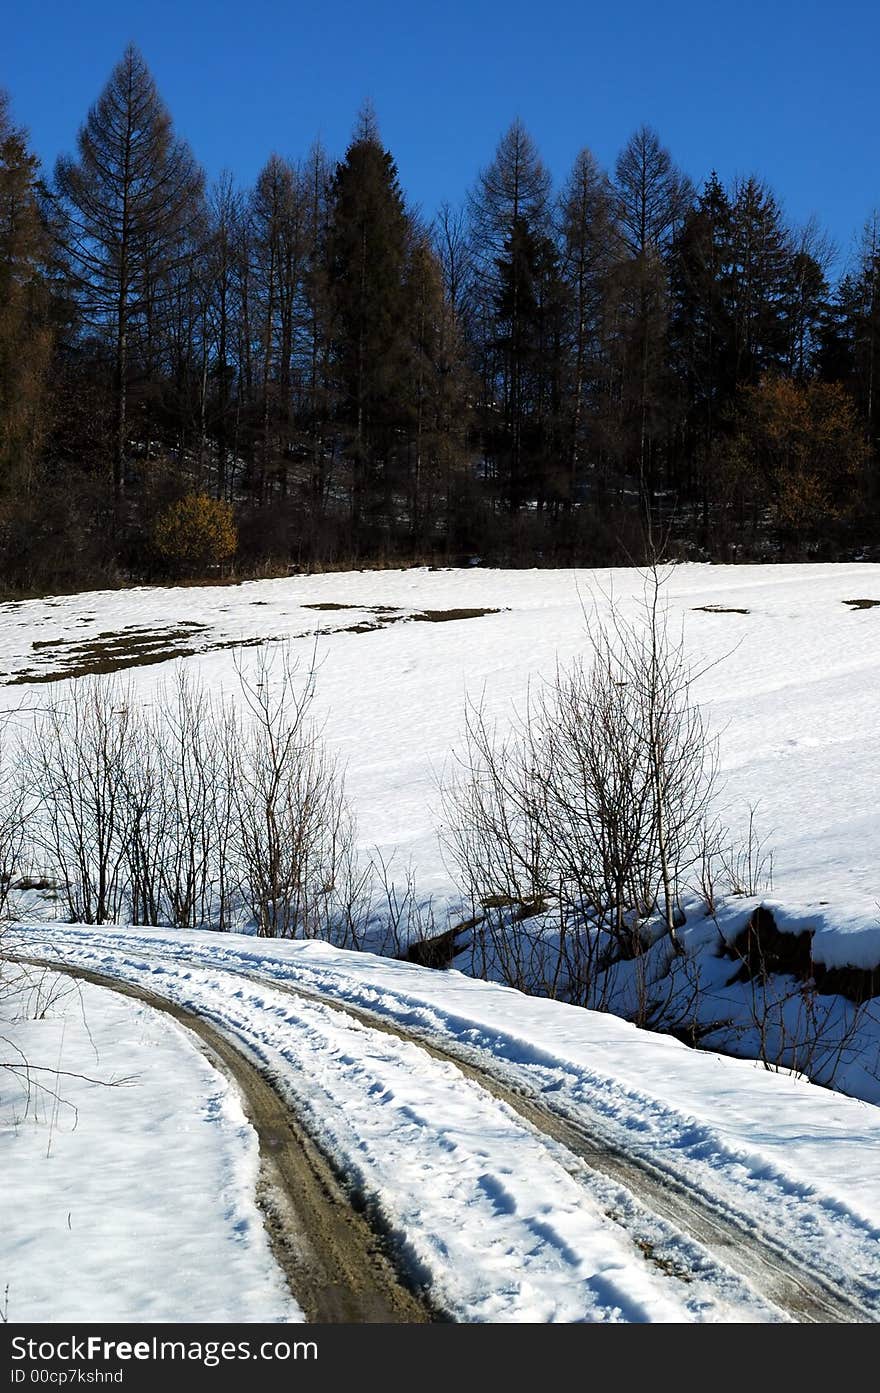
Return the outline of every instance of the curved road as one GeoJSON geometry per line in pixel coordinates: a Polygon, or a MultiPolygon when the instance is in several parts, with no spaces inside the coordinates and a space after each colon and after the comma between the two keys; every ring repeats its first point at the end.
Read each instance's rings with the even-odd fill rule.
{"type": "MultiPolygon", "coordinates": [[[[262,1171],[259,1198],[274,1253],[309,1321],[424,1321],[444,1317],[428,1303],[404,1256],[395,1249],[382,1225],[371,1221],[358,1197],[266,1074],[229,1031],[166,996],[126,979],[58,958],[54,952],[47,958],[20,958],[36,966],[49,967],[140,1000],[168,1014],[192,1031],[214,1062],[236,1081],[259,1140],[262,1171]]],[[[718,1212],[702,1197],[665,1173],[590,1134],[586,1127],[554,1110],[546,1100],[516,1088],[493,1071],[490,1061],[476,1064],[453,1046],[426,1039],[422,1033],[265,973],[217,967],[229,980],[259,984],[289,997],[307,999],[383,1035],[415,1044],[431,1058],[450,1064],[538,1133],[595,1171],[624,1186],[641,1205],[696,1243],[713,1261],[738,1274],[773,1307],[798,1322],[859,1322],[877,1318],[849,1294],[838,1291],[820,1274],[807,1270],[735,1215],[718,1212]]],[[[161,964],[205,969],[204,961],[148,952],[138,943],[138,956],[161,964]]],[[[631,1234],[650,1262],[652,1246],[637,1231],[631,1234]]]]}

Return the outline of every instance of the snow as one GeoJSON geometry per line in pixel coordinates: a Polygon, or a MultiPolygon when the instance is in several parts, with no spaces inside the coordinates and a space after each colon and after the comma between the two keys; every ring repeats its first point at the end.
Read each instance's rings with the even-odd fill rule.
{"type": "Polygon", "coordinates": [[[0,1142],[5,1200],[0,1260],[0,1302],[5,1290],[9,1322],[164,1322],[216,1320],[295,1321],[303,1319],[274,1263],[254,1196],[258,1165],[258,1144],[232,1085],[209,1064],[180,1027],[154,1010],[88,984],[73,985],[53,972],[40,976],[38,1017],[27,1019],[25,1007],[36,1008],[32,985],[18,999],[22,1017],[2,1026],[4,1060],[23,1058],[34,1067],[29,1084],[0,1068],[0,1142]]]}
{"type": "MultiPolygon", "coordinates": [[[[452,1067],[284,988],[294,983],[446,1042],[707,1198],[880,1313],[880,1110],[793,1077],[648,1034],[616,1018],[533,998],[453,972],[439,974],[314,943],[265,943],[238,936],[53,925],[50,938],[74,961],[139,981],[203,1012],[268,1068],[396,1238],[408,1261],[443,1307],[464,1320],[719,1320],[779,1318],[738,1277],[702,1253],[693,1282],[674,1275],[694,1262],[693,1244],[543,1137],[452,1067]],[[674,1254],[667,1269],[648,1262],[634,1235],[647,1235],[645,1247],[674,1254]]],[[[236,690],[235,663],[252,668],[255,642],[288,638],[305,671],[318,644],[317,714],[329,744],[344,760],[364,854],[378,851],[400,878],[411,864],[419,896],[431,899],[439,925],[460,910],[459,889],[438,845],[438,783],[460,745],[467,695],[503,726],[529,686],[584,649],[584,608],[614,598],[626,615],[638,604],[642,584],[636,573],[472,570],[344,573],[224,586],[106,592],[0,605],[0,676],[9,683],[6,711],[53,699],[62,688],[38,680],[78,661],[72,646],[106,635],[158,634],[156,654],[185,646],[184,664],[214,689],[236,690]],[[426,623],[424,611],[498,610],[476,617],[426,623]]],[[[75,1133],[59,1118],[48,1160],[46,1112],[8,1123],[2,1138],[4,1175],[12,1163],[23,1200],[4,1239],[12,1320],[37,1309],[60,1321],[89,1309],[111,1319],[212,1318],[297,1319],[269,1257],[253,1198],[256,1144],[231,1091],[178,1030],[146,1010],[85,987],[86,1019],[114,1073],[137,1075],[140,1092],[69,1084],[80,1112],[75,1133]],[[98,1240],[73,1252],[85,1296],[64,1283],[79,1212],[100,1228],[98,1240]],[[100,1149],[131,1179],[111,1182],[86,1161],[100,1149]],[[202,1247],[186,1281],[173,1265],[199,1234],[202,1247]],[[62,1206],[46,1207],[63,1158],[62,1206]],[[174,1251],[162,1245],[172,1195],[174,1251]],[[52,1213],[51,1241],[35,1220],[52,1213]]],[[[720,742],[722,812],[741,828],[753,803],[774,856],[771,908],[781,930],[813,932],[813,958],[829,966],[875,967],[880,961],[876,772],[880,764],[880,608],[852,610],[846,600],[880,597],[880,566],[676,567],[668,584],[669,613],[701,675],[696,690],[720,742]]],[[[707,1043],[757,1053],[746,988],[730,986],[731,960],[706,955],[714,1013],[732,1022],[707,1043]]],[[[880,1103],[880,1025],[868,1020],[834,1082],[880,1103]]],[[[741,899],[723,905],[716,925],[693,926],[694,939],[733,938],[758,901],[741,899]]],[[[58,1019],[16,1024],[27,1052],[50,1058],[60,1042],[58,1019]]],[[[151,701],[169,663],[127,670],[136,700],[151,701]]],[[[89,1073],[87,1041],[72,1018],[65,1027],[64,1057],[89,1073]]],[[[829,1006],[845,1035],[850,1008],[835,1000],[829,1006]]],[[[51,948],[45,929],[31,927],[32,946],[51,948]]]]}
{"type": "MultiPolygon", "coordinates": [[[[208,1016],[260,1060],[308,1118],[316,1134],[396,1240],[438,1303],[462,1320],[719,1320],[779,1318],[732,1273],[702,1254],[698,1279],[685,1283],[646,1264],[639,1245],[608,1215],[619,1208],[602,1179],[543,1138],[453,1067],[314,1000],[284,991],[285,984],[365,1009],[438,1042],[451,1042],[610,1143],[644,1159],[813,1269],[821,1270],[880,1317],[880,1183],[875,1164],[880,1138],[880,1110],[789,1076],[766,1072],[751,1063],[687,1049],[669,1037],[646,1033],[614,1017],[532,997],[455,972],[438,973],[317,943],[266,942],[240,935],[55,926],[31,932],[32,948],[143,984],[208,1016]]],[[[682,1239],[642,1214],[652,1245],[683,1255],[682,1239]]],[[[624,1206],[639,1205],[624,1191],[624,1206]]]]}
{"type": "MultiPolygon", "coordinates": [[[[437,845],[438,780],[461,742],[465,696],[483,700],[489,717],[503,725],[533,683],[584,648],[584,609],[612,594],[624,613],[633,613],[643,591],[636,571],[501,571],[477,569],[339,573],[214,587],[139,588],[0,605],[0,674],[15,681],[4,707],[43,702],[59,688],[20,679],[55,672],[77,659],[67,648],[108,635],[166,634],[166,648],[191,647],[195,656],[182,660],[212,687],[235,690],[235,661],[251,670],[255,649],[224,646],[288,638],[305,671],[318,644],[317,712],[329,743],[344,759],[365,853],[378,849],[400,875],[411,860],[421,896],[431,896],[439,912],[457,900],[454,878],[437,845]],[[501,612],[449,622],[419,622],[412,615],[469,608],[495,608],[501,612]],[[388,627],[358,634],[347,630],[361,622],[384,622],[388,627]],[[180,639],[180,624],[203,625],[180,639]],[[309,608],[327,604],[351,607],[335,610],[309,608]]],[[[827,963],[877,961],[880,909],[875,870],[880,839],[875,783],[880,751],[876,705],[880,674],[880,609],[850,610],[847,599],[880,597],[880,565],[854,563],[839,565],[720,567],[687,564],[674,569],[667,588],[671,625],[683,624],[688,653],[704,672],[696,690],[721,741],[722,803],[733,825],[743,827],[749,805],[758,803],[758,827],[774,851],[774,899],[822,926],[821,950],[827,963]],[[747,610],[748,614],[705,611],[712,605],[747,610]]],[[[129,669],[124,675],[146,702],[171,669],[166,663],[129,669]]]]}
{"type": "Polygon", "coordinates": [[[813,959],[827,967],[854,967],[870,971],[880,965],[880,904],[869,909],[857,900],[836,899],[833,908],[826,903],[812,904],[796,910],[774,896],[761,901],[772,914],[781,931],[796,934],[809,931],[813,934],[811,950],[813,959]]]}

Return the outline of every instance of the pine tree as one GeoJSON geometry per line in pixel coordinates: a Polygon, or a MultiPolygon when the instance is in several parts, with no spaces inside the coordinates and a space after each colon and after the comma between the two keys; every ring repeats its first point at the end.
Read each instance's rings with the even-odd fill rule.
{"type": "Polygon", "coordinates": [[[55,179],[57,206],[62,216],[64,245],[70,273],[86,323],[108,337],[114,357],[115,437],[113,467],[114,496],[118,500],[123,490],[127,437],[127,397],[130,369],[139,333],[142,347],[151,343],[151,322],[166,297],[168,276],[189,252],[184,234],[201,216],[202,177],[186,144],[173,135],[171,120],[141,54],[129,45],[78,134],[78,159],[63,157],[57,161],[55,179]]]}
{"type": "Polygon", "coordinates": [[[778,201],[767,185],[753,176],[737,183],[733,191],[731,225],[731,307],[734,329],[734,374],[737,387],[756,384],[765,374],[783,371],[788,358],[787,301],[791,263],[791,241],[778,201]]]}
{"type": "Polygon", "coordinates": [[[407,358],[405,277],[412,232],[392,155],[382,145],[373,114],[368,111],[361,116],[356,133],[332,179],[327,247],[328,273],[333,310],[332,358],[338,403],[336,416],[343,433],[343,450],[349,462],[351,519],[355,534],[359,531],[367,499],[376,506],[386,527],[390,521],[397,383],[407,358]]]}

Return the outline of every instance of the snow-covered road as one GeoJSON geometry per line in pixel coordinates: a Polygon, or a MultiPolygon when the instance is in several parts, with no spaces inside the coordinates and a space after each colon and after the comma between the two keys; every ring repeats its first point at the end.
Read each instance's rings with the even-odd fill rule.
{"type": "Polygon", "coordinates": [[[699,1053],[621,1022],[449,973],[438,974],[313,943],[266,943],[237,936],[56,926],[27,932],[27,951],[139,984],[211,1021],[271,1078],[389,1240],[399,1262],[435,1306],[459,1321],[749,1321],[822,1316],[820,1306],[800,1306],[784,1283],[774,1285],[774,1261],[805,1274],[806,1288],[833,1287],[854,1319],[880,1316],[880,1192],[873,1163],[880,1138],[880,1115],[874,1108],[737,1061],[699,1053]],[[567,1133],[534,1125],[537,1113],[516,1106],[518,1092],[545,1114],[574,1125],[614,1154],[633,1158],[654,1181],[654,1193],[684,1194],[743,1236],[742,1252],[698,1239],[705,1230],[676,1222],[650,1201],[651,1191],[586,1163],[567,1133]],[[767,1267],[748,1260],[749,1243],[771,1258],[767,1267]]]}

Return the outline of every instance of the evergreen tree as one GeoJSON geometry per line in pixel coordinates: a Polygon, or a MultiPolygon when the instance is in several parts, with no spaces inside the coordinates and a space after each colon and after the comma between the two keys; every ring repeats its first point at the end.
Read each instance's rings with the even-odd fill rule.
{"type": "Polygon", "coordinates": [[[409,257],[405,288],[408,307],[409,366],[402,398],[407,408],[402,423],[405,436],[409,529],[413,544],[419,549],[448,532],[455,491],[464,459],[467,420],[466,383],[463,340],[453,307],[445,292],[443,268],[427,233],[417,236],[409,257]]]}
{"type": "Polygon", "coordinates": [[[333,310],[332,358],[338,398],[337,417],[350,470],[350,501],[353,529],[358,533],[368,499],[373,502],[386,528],[392,524],[390,516],[398,381],[407,359],[405,281],[412,233],[393,157],[382,145],[373,115],[367,111],[332,180],[327,248],[328,270],[333,310]]]}
{"type": "Polygon", "coordinates": [[[680,496],[699,499],[704,542],[708,540],[709,514],[714,485],[716,438],[724,431],[736,392],[735,347],[732,308],[732,208],[726,191],[714,171],[677,234],[672,260],[672,318],[670,328],[671,362],[683,404],[684,418],[680,441],[680,469],[677,483],[680,496]]]}
{"type": "Polygon", "coordinates": [[[859,252],[854,287],[851,328],[856,396],[875,448],[880,450],[880,217],[875,214],[865,227],[859,252]]]}
{"type": "Polygon", "coordinates": [[[504,390],[503,415],[495,439],[495,455],[509,501],[514,510],[529,499],[535,499],[540,509],[550,498],[557,498],[562,485],[555,473],[561,453],[559,442],[563,332],[563,295],[557,251],[551,239],[530,228],[524,219],[516,219],[496,265],[496,288],[493,310],[495,336],[492,343],[504,390]]]}
{"type": "Polygon", "coordinates": [[[815,356],[818,348],[820,327],[829,295],[829,288],[826,274],[834,255],[833,248],[811,220],[792,241],[787,273],[786,312],[788,345],[786,371],[791,376],[803,382],[813,374],[815,356]]]}
{"type": "Polygon", "coordinates": [[[730,291],[734,338],[734,377],[737,388],[757,383],[765,374],[783,371],[788,359],[789,336],[786,319],[791,267],[791,241],[777,200],[770,189],[752,175],[736,185],[732,199],[730,291]]]}

